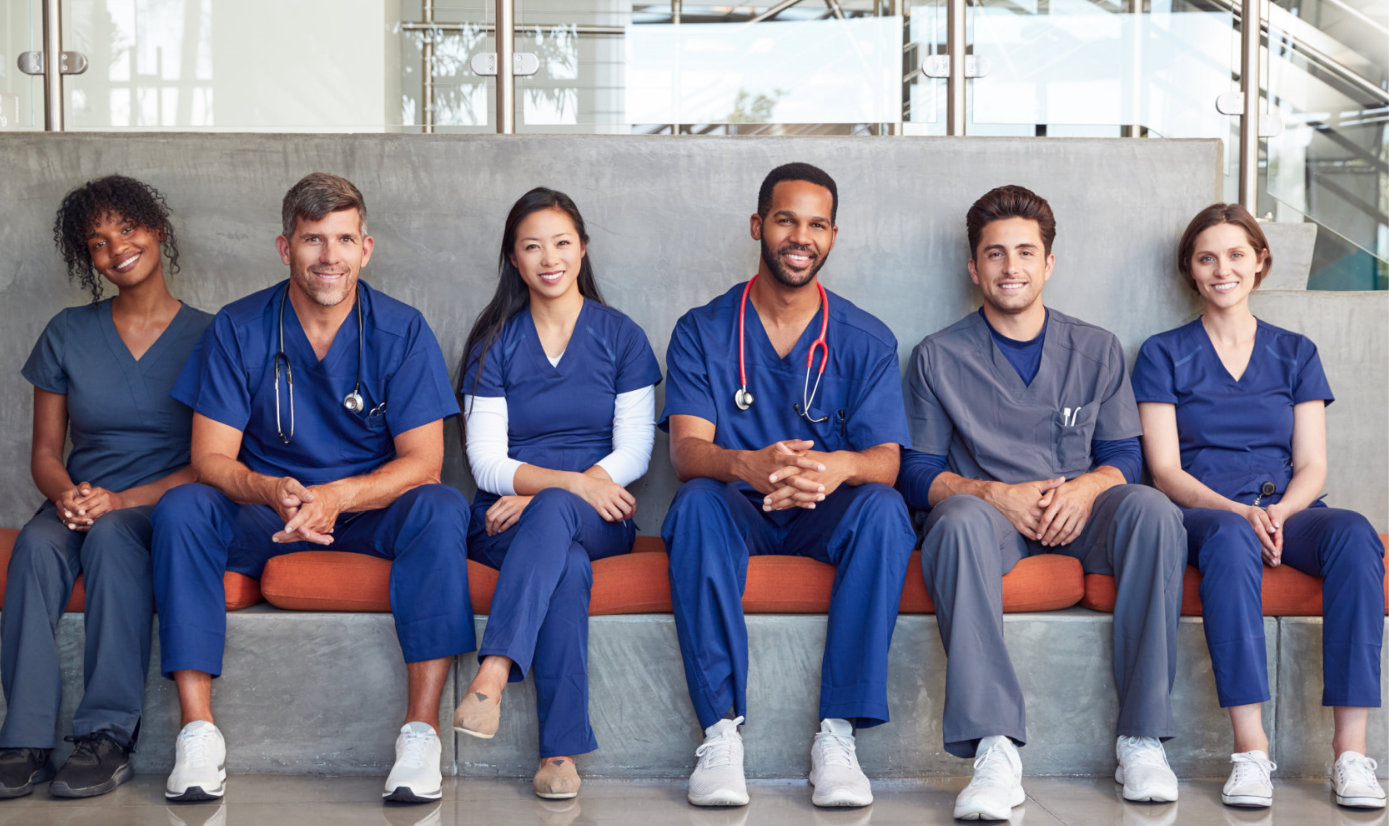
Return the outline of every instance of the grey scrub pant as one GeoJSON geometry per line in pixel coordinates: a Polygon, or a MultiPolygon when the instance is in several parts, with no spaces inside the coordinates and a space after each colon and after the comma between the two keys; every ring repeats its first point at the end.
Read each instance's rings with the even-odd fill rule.
{"type": "Polygon", "coordinates": [[[80,736],[101,730],[132,746],[142,711],[145,679],[150,657],[153,593],[150,546],[153,506],[126,508],[99,517],[87,533],[68,531],[49,503],[19,532],[11,558],[0,620],[0,677],[7,708],[0,734],[0,747],[53,748],[62,688],[56,632],[78,574],[84,574],[85,608],[84,694],[73,718],[73,733],[80,736]]]}
{"type": "Polygon", "coordinates": [[[1169,697],[1176,669],[1176,634],[1186,556],[1186,538],[1179,510],[1157,490],[1139,485],[1121,485],[1108,489],[1095,499],[1089,520],[1076,540],[1067,546],[1046,548],[1018,533],[1002,513],[976,496],[952,495],[932,508],[925,522],[922,544],[922,573],[935,607],[942,641],[948,657],[943,731],[946,751],[959,757],[972,757],[981,737],[1005,734],[1021,745],[1026,741],[1024,699],[1004,642],[1001,579],[1023,557],[1046,551],[1079,558],[1085,572],[1116,576],[1117,598],[1113,622],[1113,671],[1119,699],[1118,735],[1170,738],[1175,733],[1169,697]]]}

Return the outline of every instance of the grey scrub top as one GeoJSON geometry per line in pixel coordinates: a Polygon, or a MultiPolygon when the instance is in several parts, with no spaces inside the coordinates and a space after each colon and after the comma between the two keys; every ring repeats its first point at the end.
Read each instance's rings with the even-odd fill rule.
{"type": "Polygon", "coordinates": [[[1141,432],[1136,402],[1125,372],[1123,350],[1114,334],[1049,308],[1040,366],[1031,383],[1026,385],[993,340],[982,314],[974,312],[947,328],[924,338],[914,349],[906,373],[906,405],[914,450],[947,457],[946,469],[968,478],[999,481],[1009,484],[1063,476],[1069,480],[1092,469],[1092,440],[1109,441],[1137,437],[1141,432]]]}
{"type": "Polygon", "coordinates": [[[74,483],[86,481],[117,492],[156,480],[189,463],[191,409],[170,397],[171,386],[212,316],[184,304],[161,335],[137,362],[114,327],[110,298],[99,303],[63,309],[48,323],[23,368],[22,375],[39,389],[66,396],[71,451],[65,464],[74,483]]]}

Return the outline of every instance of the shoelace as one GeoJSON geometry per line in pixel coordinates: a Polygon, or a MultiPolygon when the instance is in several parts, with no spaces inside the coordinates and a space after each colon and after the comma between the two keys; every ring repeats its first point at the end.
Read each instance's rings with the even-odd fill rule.
{"type": "Polygon", "coordinates": [[[1135,763],[1155,765],[1167,767],[1165,753],[1160,744],[1155,738],[1149,738],[1126,736],[1120,739],[1126,747],[1125,752],[1128,760],[1135,763]]]}
{"type": "Polygon", "coordinates": [[[103,732],[95,732],[90,734],[77,736],[67,736],[63,739],[74,744],[74,751],[70,758],[87,759],[94,761],[98,758],[98,750],[102,740],[115,740],[103,732]]]}
{"type": "Polygon", "coordinates": [[[432,739],[429,734],[421,732],[407,731],[404,735],[405,740],[402,752],[397,762],[412,767],[425,765],[425,753],[428,745],[432,739]]]}
{"type": "Polygon", "coordinates": [[[187,764],[194,768],[200,768],[208,764],[208,746],[211,740],[211,732],[207,731],[189,732],[180,734],[179,740],[183,745],[187,764]]]}
{"type": "Polygon", "coordinates": [[[731,720],[732,724],[720,736],[708,738],[697,748],[695,753],[701,767],[708,768],[730,765],[733,761],[732,754],[734,740],[737,736],[737,728],[745,719],[740,716],[731,720]]]}
{"type": "Polygon", "coordinates": [[[1378,788],[1378,780],[1375,774],[1378,765],[1375,759],[1364,756],[1360,756],[1345,760],[1338,760],[1335,767],[1343,775],[1347,775],[1343,779],[1347,782],[1358,784],[1372,785],[1378,788]]]}
{"type": "Polygon", "coordinates": [[[1234,785],[1239,786],[1251,782],[1267,783],[1269,773],[1277,769],[1276,763],[1248,753],[1236,753],[1231,756],[1234,775],[1233,779],[1234,785]]]}
{"type": "Polygon", "coordinates": [[[974,774],[972,782],[978,782],[989,785],[1012,785],[1015,781],[1011,766],[1003,746],[999,745],[992,745],[973,762],[974,774]]]}
{"type": "Polygon", "coordinates": [[[847,767],[857,767],[855,740],[850,736],[846,736],[825,732],[819,732],[815,739],[815,747],[822,765],[835,765],[847,767]]]}

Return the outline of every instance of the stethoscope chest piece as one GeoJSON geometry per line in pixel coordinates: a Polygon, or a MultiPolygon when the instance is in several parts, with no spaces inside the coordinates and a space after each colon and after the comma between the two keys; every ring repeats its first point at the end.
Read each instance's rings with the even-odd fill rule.
{"type": "Polygon", "coordinates": [[[343,404],[348,411],[355,413],[361,412],[365,406],[363,397],[359,393],[355,391],[344,397],[343,404]]]}
{"type": "Polygon", "coordinates": [[[734,393],[734,399],[736,407],[741,411],[745,411],[749,409],[754,401],[753,396],[745,387],[741,387],[734,393]]]}

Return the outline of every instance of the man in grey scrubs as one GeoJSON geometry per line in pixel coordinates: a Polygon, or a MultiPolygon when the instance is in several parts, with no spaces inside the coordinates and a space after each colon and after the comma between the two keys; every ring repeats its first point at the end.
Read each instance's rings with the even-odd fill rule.
{"type": "Polygon", "coordinates": [[[1127,800],[1173,801],[1178,787],[1160,742],[1174,734],[1169,697],[1175,673],[1176,633],[1186,552],[1185,535],[1178,509],[1156,490],[1140,485],[1139,419],[1121,348],[1113,334],[1043,306],[1042,287],[1052,274],[1055,219],[1046,201],[1023,187],[1004,186],[987,193],[968,210],[969,274],[983,296],[983,308],[919,343],[908,366],[906,402],[914,449],[904,456],[899,485],[913,508],[929,508],[922,530],[922,574],[933,601],[948,659],[944,716],[945,750],[959,757],[976,757],[974,777],[957,798],[954,815],[963,820],[1005,820],[1024,801],[1018,745],[1025,743],[1024,700],[1003,639],[1001,579],[1022,557],[1048,551],[1077,557],[1087,573],[1113,574],[1119,591],[1114,617],[1114,676],[1119,698],[1116,778],[1127,800]]]}

